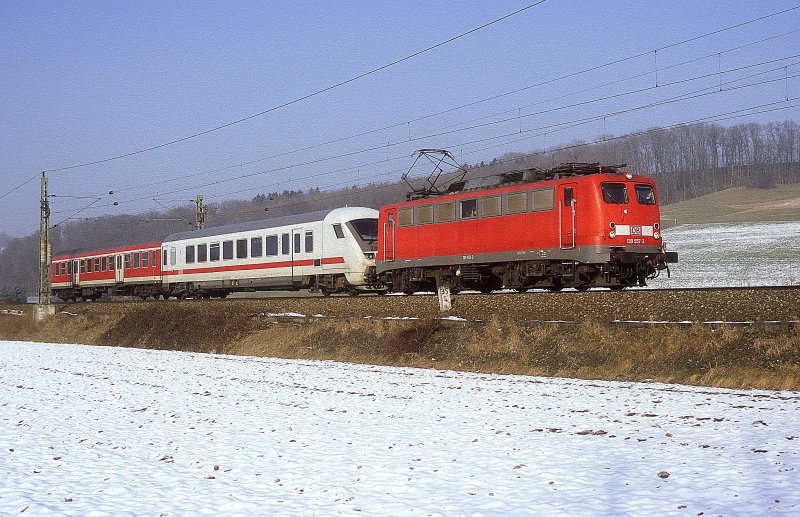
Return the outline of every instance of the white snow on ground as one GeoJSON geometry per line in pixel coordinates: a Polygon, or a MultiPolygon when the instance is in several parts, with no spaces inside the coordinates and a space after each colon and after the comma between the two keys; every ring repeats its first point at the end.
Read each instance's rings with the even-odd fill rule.
{"type": "Polygon", "coordinates": [[[0,514],[129,515],[239,514],[250,515],[701,515],[800,515],[800,432],[797,419],[800,394],[789,392],[737,391],[658,384],[640,384],[508,376],[101,347],[0,341],[0,514]]]}
{"type": "Polygon", "coordinates": [[[739,287],[773,285],[800,285],[800,221],[786,222],[687,224],[664,230],[664,240],[669,251],[678,251],[679,263],[670,265],[671,279],[664,272],[656,279],[648,280],[649,287],[666,288],[697,287],[739,287]]]}

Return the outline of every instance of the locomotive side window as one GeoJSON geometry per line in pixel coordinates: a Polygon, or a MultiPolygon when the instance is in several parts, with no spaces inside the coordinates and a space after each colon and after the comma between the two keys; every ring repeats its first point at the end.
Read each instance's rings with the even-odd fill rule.
{"type": "Polygon", "coordinates": [[[223,260],[232,260],[234,256],[233,253],[233,241],[223,241],[222,250],[223,260]]]}
{"type": "Polygon", "coordinates": [[[286,255],[290,254],[290,236],[287,232],[281,235],[282,254],[286,255]]]}
{"type": "Polygon", "coordinates": [[[238,239],[236,242],[236,259],[244,259],[248,258],[248,243],[247,239],[238,239]]]}
{"type": "Polygon", "coordinates": [[[436,205],[436,220],[439,222],[450,222],[455,220],[455,202],[448,202],[446,203],[441,203],[436,205]]]}
{"type": "Polygon", "coordinates": [[[195,249],[196,249],[194,245],[189,245],[185,247],[185,251],[186,263],[190,264],[195,262],[195,249]]]}
{"type": "Polygon", "coordinates": [[[209,255],[210,261],[219,261],[220,259],[220,245],[217,241],[216,243],[211,243],[209,246],[209,255]]]}
{"type": "Polygon", "coordinates": [[[429,224],[433,222],[433,205],[424,205],[420,206],[415,206],[415,224],[429,224]]]}
{"type": "Polygon", "coordinates": [[[344,234],[341,223],[337,223],[333,224],[333,229],[337,239],[342,239],[344,238],[344,234]]]}
{"type": "Polygon", "coordinates": [[[305,234],[305,253],[309,253],[313,252],[313,232],[311,231],[306,231],[305,234]]]}
{"type": "Polygon", "coordinates": [[[409,207],[410,208],[402,208],[398,210],[398,225],[402,227],[411,226],[413,225],[413,208],[409,207]]]}
{"type": "Polygon", "coordinates": [[[206,262],[208,257],[208,249],[207,244],[203,243],[204,244],[198,244],[197,247],[197,262],[206,262]]]}
{"type": "Polygon", "coordinates": [[[571,206],[574,199],[574,192],[572,187],[566,187],[564,190],[564,206],[571,206]]]}
{"type": "Polygon", "coordinates": [[[252,237],[250,244],[250,253],[251,257],[255,258],[263,256],[263,239],[260,237],[252,237]]]}
{"type": "Polygon", "coordinates": [[[266,238],[266,256],[278,256],[278,235],[268,235],[266,238]]]}
{"type": "Polygon", "coordinates": [[[480,199],[481,217],[488,217],[497,216],[501,215],[501,200],[500,196],[488,196],[480,199]]]}
{"type": "Polygon", "coordinates": [[[651,205],[656,204],[655,195],[653,189],[650,185],[635,185],[635,191],[638,204],[651,205]]]}
{"type": "Polygon", "coordinates": [[[555,205],[555,195],[554,188],[539,189],[532,191],[532,211],[547,210],[552,210],[555,205]]]}
{"type": "Polygon", "coordinates": [[[468,219],[477,217],[477,199],[469,199],[460,201],[460,219],[468,219]]]}
{"type": "Polygon", "coordinates": [[[625,185],[620,183],[603,183],[601,186],[604,202],[611,204],[628,204],[628,193],[625,185]]]}
{"type": "Polygon", "coordinates": [[[527,209],[527,192],[517,192],[515,193],[509,193],[506,198],[506,207],[507,213],[512,214],[524,213],[527,209]]]}

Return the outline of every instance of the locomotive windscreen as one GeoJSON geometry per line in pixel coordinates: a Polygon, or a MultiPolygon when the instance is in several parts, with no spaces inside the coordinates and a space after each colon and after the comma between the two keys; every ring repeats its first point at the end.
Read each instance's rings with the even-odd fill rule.
{"type": "Polygon", "coordinates": [[[378,233],[378,220],[374,218],[369,218],[367,219],[359,219],[350,221],[351,226],[358,234],[362,240],[371,243],[377,241],[378,233]]]}

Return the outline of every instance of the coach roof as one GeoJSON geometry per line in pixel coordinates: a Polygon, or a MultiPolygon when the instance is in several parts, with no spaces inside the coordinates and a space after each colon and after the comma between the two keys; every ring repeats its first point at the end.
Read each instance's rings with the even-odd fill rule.
{"type": "Polygon", "coordinates": [[[301,214],[277,217],[264,220],[252,221],[190,231],[175,233],[168,236],[164,239],[164,242],[170,242],[216,236],[220,235],[245,232],[287,226],[291,226],[322,221],[333,209],[312,212],[301,214]]]}

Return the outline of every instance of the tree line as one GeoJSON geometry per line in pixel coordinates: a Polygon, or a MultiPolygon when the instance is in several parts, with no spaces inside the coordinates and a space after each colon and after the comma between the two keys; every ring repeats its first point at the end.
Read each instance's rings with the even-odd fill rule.
{"type": "MultiPolygon", "coordinates": [[[[535,168],[546,169],[565,162],[598,162],[609,165],[627,163],[627,170],[653,177],[657,183],[660,199],[663,204],[689,199],[727,188],[768,188],[783,184],[800,183],[800,125],[790,120],[785,122],[762,124],[752,123],[724,126],[709,124],[649,130],[622,137],[603,135],[591,142],[575,141],[535,152],[506,154],[489,162],[466,165],[469,178],[483,177],[515,169],[535,168]]],[[[258,194],[249,200],[233,200],[209,204],[206,219],[209,227],[346,206],[366,206],[375,208],[404,199],[409,187],[404,182],[363,185],[324,193],[317,188],[258,194]]],[[[169,234],[191,229],[195,216],[194,207],[187,205],[169,210],[135,215],[108,216],[59,224],[52,232],[54,253],[159,241],[169,234]]],[[[38,284],[38,233],[8,241],[0,251],[0,300],[18,299],[35,294],[38,284]]]]}

